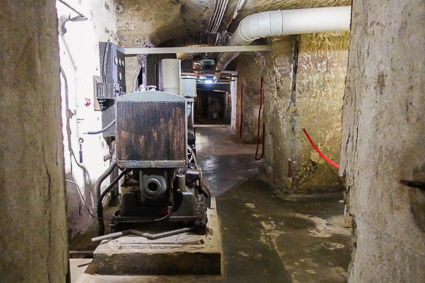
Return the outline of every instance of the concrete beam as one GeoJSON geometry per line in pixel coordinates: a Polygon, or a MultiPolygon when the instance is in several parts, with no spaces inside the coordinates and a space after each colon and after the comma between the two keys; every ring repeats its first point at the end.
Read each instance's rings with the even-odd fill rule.
{"type": "Polygon", "coordinates": [[[267,51],[271,51],[271,47],[267,45],[254,45],[250,46],[205,46],[183,47],[165,47],[143,48],[125,48],[125,56],[134,56],[142,54],[157,54],[190,53],[212,53],[235,52],[252,52],[267,51]]]}

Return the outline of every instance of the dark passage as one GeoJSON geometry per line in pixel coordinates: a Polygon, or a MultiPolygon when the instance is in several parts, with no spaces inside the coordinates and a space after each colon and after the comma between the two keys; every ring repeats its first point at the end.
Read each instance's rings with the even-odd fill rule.
{"type": "Polygon", "coordinates": [[[198,91],[198,95],[195,101],[195,119],[196,123],[201,124],[230,124],[231,107],[230,92],[224,90],[216,89],[206,89],[198,91]]]}

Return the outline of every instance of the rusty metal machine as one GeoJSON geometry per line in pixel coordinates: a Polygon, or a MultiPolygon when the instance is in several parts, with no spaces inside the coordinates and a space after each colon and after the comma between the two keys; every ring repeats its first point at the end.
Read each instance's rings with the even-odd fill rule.
{"type": "Polygon", "coordinates": [[[122,170],[128,170],[127,177],[122,185],[122,195],[120,209],[115,213],[111,224],[114,229],[133,223],[141,223],[164,219],[189,223],[202,228],[206,225],[206,210],[208,205],[209,193],[202,184],[202,173],[197,163],[192,149],[187,144],[187,118],[186,114],[187,104],[186,99],[180,95],[157,91],[134,92],[117,98],[116,121],[116,152],[117,166],[122,170]]]}
{"type": "MultiPolygon", "coordinates": [[[[96,189],[98,196],[98,211],[99,231],[101,235],[105,233],[102,201],[107,194],[122,180],[120,187],[120,203],[119,208],[114,214],[109,224],[112,232],[132,229],[145,223],[158,222],[181,222],[204,233],[207,221],[206,211],[210,203],[210,193],[203,183],[201,169],[198,164],[195,154],[195,135],[190,130],[191,119],[189,113],[192,100],[176,93],[149,90],[125,94],[115,97],[114,139],[109,146],[114,147],[114,157],[109,168],[99,179],[96,183],[96,189]],[[107,188],[101,193],[101,184],[117,167],[120,171],[107,188]]],[[[171,91],[179,90],[178,86],[171,91]]]]}

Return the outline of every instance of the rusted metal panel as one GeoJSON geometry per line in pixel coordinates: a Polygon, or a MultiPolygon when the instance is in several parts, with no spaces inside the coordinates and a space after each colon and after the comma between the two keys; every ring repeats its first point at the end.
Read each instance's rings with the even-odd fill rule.
{"type": "Polygon", "coordinates": [[[117,103],[117,162],[120,167],[133,168],[167,168],[184,166],[186,159],[186,135],[185,100],[172,94],[160,92],[155,92],[151,93],[141,93],[131,94],[127,97],[120,98],[117,103]]]}

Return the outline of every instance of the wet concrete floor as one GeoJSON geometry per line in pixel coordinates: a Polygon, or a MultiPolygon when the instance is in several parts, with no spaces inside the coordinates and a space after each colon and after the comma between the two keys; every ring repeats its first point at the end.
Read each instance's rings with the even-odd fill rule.
{"type": "Polygon", "coordinates": [[[229,126],[221,125],[200,125],[196,127],[197,137],[196,141],[197,153],[197,157],[203,171],[204,181],[213,196],[218,196],[225,192],[242,180],[252,177],[258,173],[258,168],[261,163],[253,158],[256,146],[251,144],[241,144],[229,126]]]}
{"type": "MultiPolygon", "coordinates": [[[[260,178],[258,174],[259,163],[254,160],[255,145],[248,145],[239,143],[229,127],[221,126],[201,126],[197,128],[197,143],[198,159],[204,170],[205,181],[211,192],[217,199],[217,209],[221,223],[223,256],[223,276],[103,276],[93,275],[91,282],[242,282],[346,282],[348,266],[352,251],[350,230],[343,227],[343,211],[342,194],[298,196],[289,196],[275,190],[260,178]]],[[[84,272],[71,263],[73,273],[84,272]]],[[[90,273],[90,267],[86,272],[90,273]]]]}
{"type": "Polygon", "coordinates": [[[228,126],[204,126],[198,128],[197,142],[200,162],[204,172],[205,180],[213,195],[217,197],[217,208],[221,221],[224,264],[224,276],[220,281],[231,282],[346,282],[347,270],[351,257],[351,239],[350,230],[343,227],[343,211],[342,194],[336,194],[301,196],[287,196],[271,187],[258,176],[259,163],[254,160],[255,145],[240,144],[228,126]]]}

